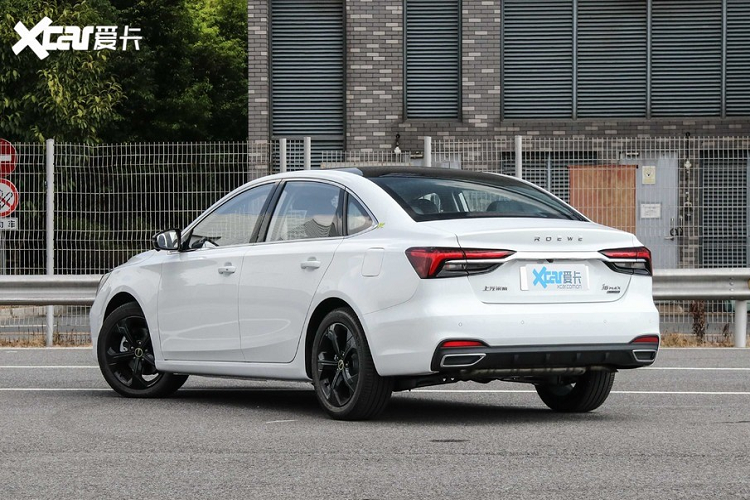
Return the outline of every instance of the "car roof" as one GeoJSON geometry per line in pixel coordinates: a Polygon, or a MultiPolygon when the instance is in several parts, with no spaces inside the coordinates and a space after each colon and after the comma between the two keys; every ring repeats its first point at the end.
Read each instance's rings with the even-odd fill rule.
{"type": "Polygon", "coordinates": [[[419,167],[385,166],[349,167],[345,166],[333,169],[298,171],[284,175],[288,177],[295,177],[309,175],[332,178],[338,177],[342,174],[357,175],[369,179],[388,177],[420,177],[446,179],[454,179],[478,182],[486,182],[494,184],[517,185],[527,184],[525,182],[510,176],[494,173],[480,172],[438,167],[419,167]]]}

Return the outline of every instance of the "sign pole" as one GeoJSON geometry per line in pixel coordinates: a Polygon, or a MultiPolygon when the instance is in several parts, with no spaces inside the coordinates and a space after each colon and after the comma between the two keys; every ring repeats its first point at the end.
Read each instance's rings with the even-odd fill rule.
{"type": "MultiPolygon", "coordinates": [[[[54,275],[54,139],[47,139],[46,142],[46,275],[54,275]]],[[[54,320],[54,306],[46,306],[46,345],[49,347],[53,346],[54,320]]]]}

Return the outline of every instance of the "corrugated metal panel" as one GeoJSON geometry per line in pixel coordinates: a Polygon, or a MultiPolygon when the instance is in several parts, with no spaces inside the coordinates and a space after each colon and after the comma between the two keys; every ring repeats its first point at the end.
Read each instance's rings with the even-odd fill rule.
{"type": "Polygon", "coordinates": [[[726,116],[750,116],[750,2],[746,0],[727,0],[727,44],[726,53],[727,57],[726,72],[726,116]]]}
{"type": "Polygon", "coordinates": [[[642,0],[578,0],[578,44],[577,61],[578,117],[644,117],[646,113],[647,75],[647,4],[642,0]]]}
{"type": "Polygon", "coordinates": [[[406,0],[405,63],[406,119],[458,119],[460,108],[460,10],[459,0],[406,0]]]}
{"type": "Polygon", "coordinates": [[[573,0],[504,0],[502,9],[503,13],[503,118],[572,118],[573,108],[573,0]]]}
{"type": "Polygon", "coordinates": [[[691,1],[687,0],[655,0],[652,5],[652,116],[658,117],[671,116],[721,116],[722,72],[722,0],[691,1]]]}
{"type": "Polygon", "coordinates": [[[311,135],[315,146],[317,136],[324,136],[325,140],[335,142],[341,150],[344,144],[345,96],[345,39],[343,5],[343,0],[318,0],[311,2],[304,0],[271,0],[271,122],[273,138],[311,135]]]}
{"type": "Polygon", "coordinates": [[[703,267],[748,267],[748,206],[750,195],[750,162],[747,151],[704,151],[701,155],[702,188],[703,202],[702,239],[701,254],[703,267]]]}

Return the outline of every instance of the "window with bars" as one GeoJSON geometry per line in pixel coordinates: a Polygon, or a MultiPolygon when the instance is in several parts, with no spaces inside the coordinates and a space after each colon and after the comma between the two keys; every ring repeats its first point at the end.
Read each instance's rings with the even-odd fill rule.
{"type": "Polygon", "coordinates": [[[422,119],[460,119],[460,88],[461,84],[460,71],[460,0],[405,0],[405,116],[407,120],[422,119]]]}
{"type": "Polygon", "coordinates": [[[750,243],[748,229],[750,202],[750,157],[747,151],[739,150],[730,150],[718,151],[710,150],[701,152],[702,196],[702,233],[701,256],[702,266],[707,268],[722,267],[747,267],[750,262],[750,243]]]}

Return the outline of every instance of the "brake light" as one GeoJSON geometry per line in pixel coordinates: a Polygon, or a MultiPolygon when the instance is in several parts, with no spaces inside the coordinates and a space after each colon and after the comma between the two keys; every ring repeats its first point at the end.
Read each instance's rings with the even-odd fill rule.
{"type": "Polygon", "coordinates": [[[450,341],[445,341],[441,344],[441,348],[453,348],[476,347],[487,347],[483,342],[470,340],[452,340],[450,341]]]}
{"type": "Polygon", "coordinates": [[[632,248],[620,248],[603,250],[599,252],[610,259],[606,263],[611,269],[617,272],[629,274],[652,275],[652,263],[651,252],[645,247],[636,247],[632,248]]]}
{"type": "Polygon", "coordinates": [[[419,276],[424,279],[433,278],[440,278],[458,276],[464,276],[489,272],[500,266],[503,260],[516,252],[505,250],[464,249],[456,248],[419,247],[406,249],[406,256],[419,276]]]}
{"type": "Polygon", "coordinates": [[[631,341],[631,343],[659,343],[659,337],[656,335],[644,335],[639,337],[638,337],[631,341]]]}

